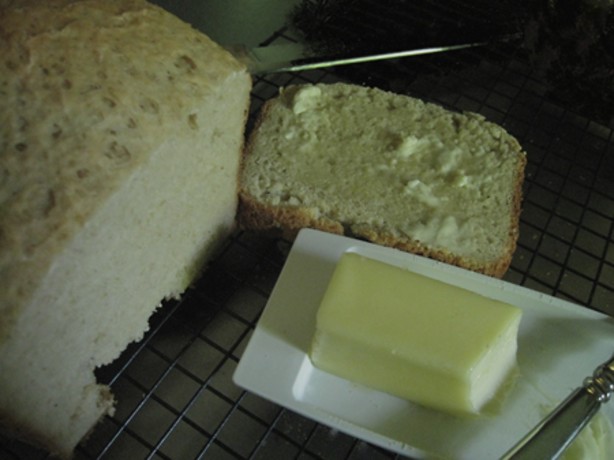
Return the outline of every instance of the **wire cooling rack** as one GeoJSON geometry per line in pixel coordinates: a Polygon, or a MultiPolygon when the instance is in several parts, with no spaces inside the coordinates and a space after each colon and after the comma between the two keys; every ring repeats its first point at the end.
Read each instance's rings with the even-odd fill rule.
{"type": "MultiPolygon", "coordinates": [[[[99,380],[109,383],[118,401],[116,414],[103,420],[88,440],[77,448],[76,459],[299,459],[393,459],[402,457],[328,428],[238,388],[230,380],[282,267],[291,243],[239,231],[231,237],[201,277],[180,301],[167,302],[151,319],[151,330],[141,342],[130,346],[115,363],[98,371],[99,380]]],[[[614,316],[614,142],[611,128],[552,101],[548,95],[548,85],[535,72],[514,43],[420,60],[363,65],[345,69],[321,70],[292,74],[277,74],[254,79],[251,120],[263,102],[277,93],[279,87],[292,83],[350,81],[375,85],[430,100],[451,109],[474,111],[501,125],[518,138],[528,154],[520,239],[507,280],[614,316]]],[[[0,459],[47,459],[43,452],[11,440],[0,438],[0,459]]],[[[289,41],[283,30],[273,35],[270,42],[289,41]]]]}

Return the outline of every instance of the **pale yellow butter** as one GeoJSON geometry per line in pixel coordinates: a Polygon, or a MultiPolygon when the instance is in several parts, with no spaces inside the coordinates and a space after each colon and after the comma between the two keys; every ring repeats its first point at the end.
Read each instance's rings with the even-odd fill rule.
{"type": "Polygon", "coordinates": [[[343,255],[336,268],[318,311],[310,358],[316,367],[345,378],[433,408],[459,413],[477,413],[496,393],[516,364],[517,337],[521,314],[518,308],[430,278],[349,252],[343,255]]]}

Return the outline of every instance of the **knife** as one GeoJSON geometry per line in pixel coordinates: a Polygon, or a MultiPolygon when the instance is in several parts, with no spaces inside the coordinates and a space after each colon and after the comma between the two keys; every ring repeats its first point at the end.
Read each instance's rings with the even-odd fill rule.
{"type": "Polygon", "coordinates": [[[226,47],[235,57],[246,65],[250,73],[254,75],[260,75],[281,72],[291,72],[378,61],[434,54],[484,46],[492,42],[484,42],[468,43],[442,46],[428,47],[372,54],[345,56],[309,56],[302,43],[292,43],[248,48],[242,45],[230,45],[226,47]]]}
{"type": "Polygon", "coordinates": [[[604,363],[596,369],[592,377],[587,378],[581,387],[572,392],[562,403],[504,455],[501,460],[558,459],[567,448],[598,411],[601,406],[609,400],[614,393],[614,356],[604,363]]]}

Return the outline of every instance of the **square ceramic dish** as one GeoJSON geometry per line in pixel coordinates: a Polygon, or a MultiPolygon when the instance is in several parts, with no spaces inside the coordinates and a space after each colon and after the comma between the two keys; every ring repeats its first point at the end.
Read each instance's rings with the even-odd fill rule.
{"type": "MultiPolygon", "coordinates": [[[[465,459],[498,458],[562,400],[614,352],[614,319],[586,308],[502,281],[400,251],[349,238],[311,230],[303,230],[296,239],[280,276],[234,375],[234,380],[237,385],[287,408],[338,430],[393,451],[416,458],[452,458],[465,459]],[[407,401],[351,382],[314,368],[307,355],[315,328],[315,316],[331,275],[341,255],[350,250],[520,307],[523,311],[518,340],[519,375],[504,401],[489,414],[474,418],[461,418],[425,408],[407,401]]],[[[610,422],[614,424],[614,406],[606,404],[601,411],[610,422]]]]}

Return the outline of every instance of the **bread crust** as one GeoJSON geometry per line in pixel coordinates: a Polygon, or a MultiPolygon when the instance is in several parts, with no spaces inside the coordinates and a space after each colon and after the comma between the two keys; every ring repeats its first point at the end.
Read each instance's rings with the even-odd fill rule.
{"type": "MultiPolygon", "coordinates": [[[[521,211],[526,155],[515,138],[510,138],[517,156],[514,184],[506,245],[499,258],[486,262],[457,255],[452,251],[428,246],[417,240],[396,234],[389,230],[375,227],[365,224],[351,224],[333,219],[307,207],[286,205],[271,205],[262,202],[250,193],[246,186],[242,186],[239,197],[238,224],[242,229],[293,240],[302,228],[309,228],[366,240],[371,242],[427,257],[493,277],[502,278],[510,266],[516,249],[519,232],[519,218],[521,211]]],[[[277,101],[273,99],[265,102],[259,112],[244,151],[244,164],[246,158],[253,154],[254,146],[260,133],[259,129],[269,116],[273,105],[277,101]]]]}
{"type": "MultiPolygon", "coordinates": [[[[506,250],[500,259],[486,264],[456,255],[451,252],[428,247],[416,240],[402,239],[388,232],[361,226],[352,227],[345,225],[341,222],[324,217],[314,217],[309,209],[299,207],[281,206],[273,207],[262,203],[243,190],[240,195],[238,217],[238,223],[243,230],[254,231],[273,237],[280,237],[293,242],[299,231],[304,228],[312,228],[330,233],[362,239],[378,244],[398,249],[407,252],[427,257],[490,276],[501,278],[505,275],[511,263],[515,250],[519,232],[517,226],[510,227],[510,233],[506,250]]],[[[514,203],[520,214],[520,197],[516,197],[514,203]]]]}

